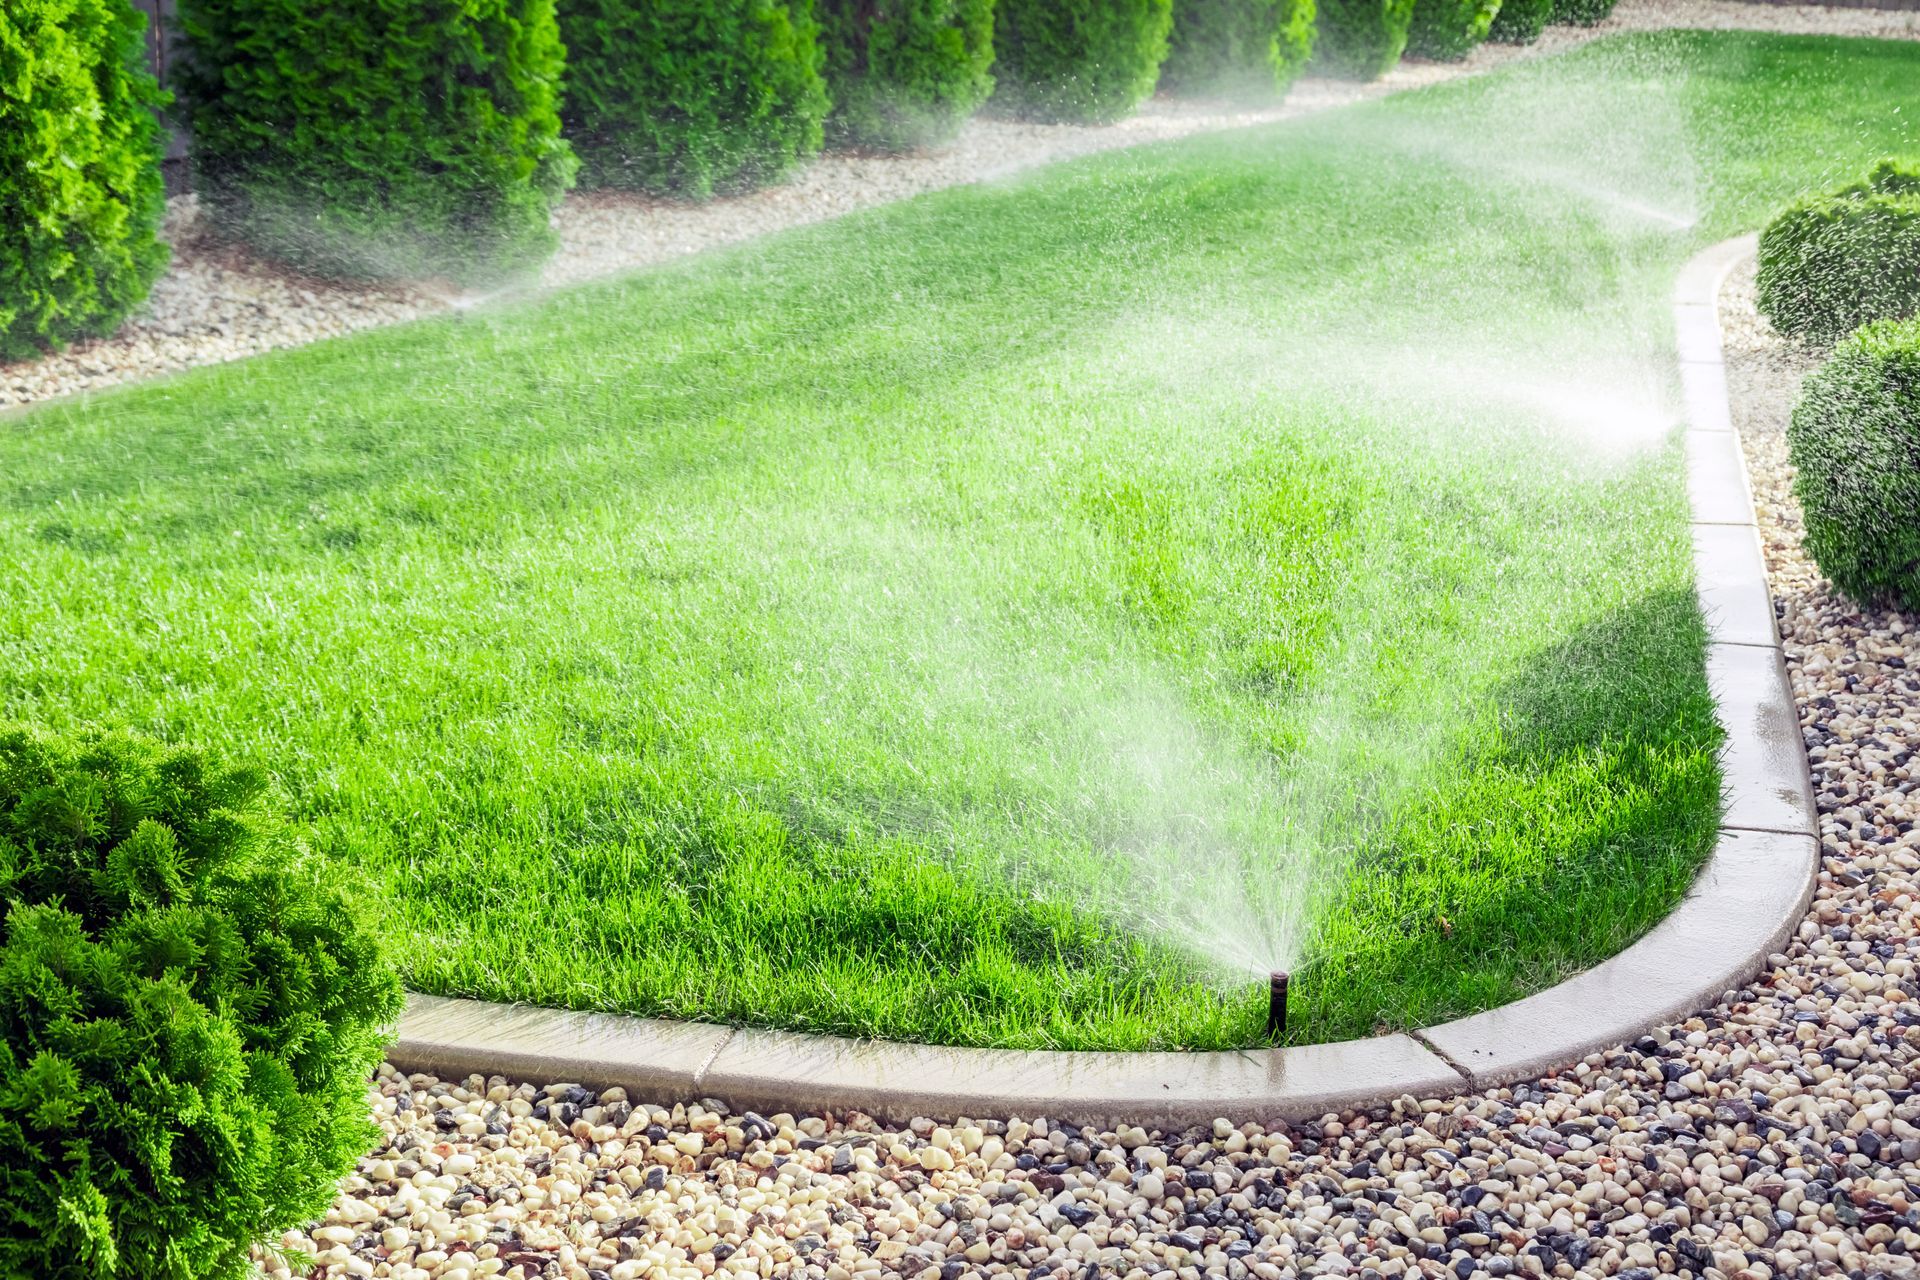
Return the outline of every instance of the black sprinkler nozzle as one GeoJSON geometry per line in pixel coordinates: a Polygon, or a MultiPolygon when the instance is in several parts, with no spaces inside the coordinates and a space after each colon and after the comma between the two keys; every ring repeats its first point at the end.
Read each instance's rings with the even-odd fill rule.
{"type": "Polygon", "coordinates": [[[1287,1024],[1287,1008],[1289,981],[1289,974],[1284,971],[1277,971],[1270,974],[1270,997],[1266,1029],[1267,1039],[1277,1042],[1284,1036],[1287,1024]]]}

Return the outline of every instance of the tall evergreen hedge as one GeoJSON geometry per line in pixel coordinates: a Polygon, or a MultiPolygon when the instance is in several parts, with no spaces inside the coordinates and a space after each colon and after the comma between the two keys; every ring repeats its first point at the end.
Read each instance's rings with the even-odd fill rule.
{"type": "Polygon", "coordinates": [[[949,142],[992,91],[994,0],[821,0],[820,13],[826,49],[827,80],[833,104],[828,133],[835,143],[899,151],[949,142]]]}
{"type": "Polygon", "coordinates": [[[353,277],[445,276],[463,283],[485,282],[527,268],[551,252],[550,208],[571,182],[576,164],[559,134],[558,93],[564,57],[550,0],[190,0],[178,0],[180,22],[192,50],[177,80],[192,128],[192,164],[204,209],[219,227],[270,255],[316,273],[353,277]]]}
{"type": "Polygon", "coordinates": [[[1409,24],[1407,52],[1420,57],[1445,61],[1459,60],[1487,38],[1498,11],[1502,6],[1502,0],[1416,0],[1409,24]]]}
{"type": "Polygon", "coordinates": [[[1365,80],[1377,79],[1397,65],[1407,45],[1415,0],[1318,0],[1319,29],[1314,61],[1334,74],[1365,80]]]}
{"type": "Polygon", "coordinates": [[[1126,116],[1153,92],[1167,54],[1172,18],[1172,0],[998,0],[995,35],[998,72],[995,105],[1023,118],[1049,122],[1106,123],[1126,116]]]}
{"type": "Polygon", "coordinates": [[[0,4],[0,360],[19,359],[113,329],[143,298],[167,261],[167,251],[155,236],[164,210],[159,132],[152,112],[162,96],[144,66],[143,20],[126,0],[7,0],[0,4]]]}
{"type": "Polygon", "coordinates": [[[1316,15],[1316,0],[1176,0],[1169,55],[1163,70],[1163,81],[1180,92],[1237,96],[1269,96],[1285,90],[1299,74],[1312,54],[1316,15]]]}
{"type": "Polygon", "coordinates": [[[703,198],[774,182],[820,150],[829,102],[824,76],[824,52],[811,0],[561,0],[560,21],[569,56],[564,114],[568,135],[582,159],[584,184],[703,198]]]}
{"type": "Polygon", "coordinates": [[[1538,40],[1553,13],[1554,0],[1502,0],[1489,32],[1489,38],[1497,42],[1515,44],[1530,44],[1538,40]]]}
{"type": "Polygon", "coordinates": [[[0,1088],[0,1275],[48,1280],[240,1280],[254,1242],[320,1216],[373,1135],[366,1085],[402,999],[399,985],[345,888],[262,812],[262,776],[125,734],[56,739],[9,727],[0,735],[0,1088]]]}
{"type": "Polygon", "coordinates": [[[1615,7],[1617,0],[1553,0],[1552,20],[1557,23],[1589,26],[1596,25],[1608,17],[1615,7]]]}

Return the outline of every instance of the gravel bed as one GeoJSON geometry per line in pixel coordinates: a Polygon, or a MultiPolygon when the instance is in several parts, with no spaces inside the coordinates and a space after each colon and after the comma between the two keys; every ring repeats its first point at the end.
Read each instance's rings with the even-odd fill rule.
{"type": "MultiPolygon", "coordinates": [[[[1556,27],[1530,49],[1485,44],[1461,64],[1408,63],[1369,86],[1308,77],[1297,84],[1281,104],[1256,110],[1191,100],[1155,99],[1133,118],[1105,127],[1043,126],[977,118],[951,148],[903,157],[827,154],[786,185],[745,196],[696,205],[603,193],[576,193],[554,215],[562,246],[531,287],[550,287],[626,270],[947,186],[990,180],[1054,161],[1118,147],[1280,120],[1492,68],[1514,60],[1561,50],[1611,32],[1668,27],[1709,27],[1920,38],[1920,14],[1743,3],[1736,0],[1623,0],[1612,19],[1593,29],[1556,27]]],[[[164,231],[175,257],[145,306],[118,334],[31,362],[0,365],[0,409],[440,312],[467,300],[450,287],[431,283],[364,286],[296,277],[237,248],[212,241],[199,227],[194,199],[189,195],[171,201],[164,231]]]]}
{"type": "Polygon", "coordinates": [[[1737,420],[1747,440],[1773,585],[1821,809],[1822,874],[1808,918],[1761,979],[1699,1016],[1530,1084],[1278,1128],[1227,1121],[1180,1133],[1082,1130],[1040,1118],[883,1126],[862,1115],[730,1115],[721,1103],[661,1108],[616,1091],[381,1074],[374,1106],[385,1144],[362,1163],[324,1224],[284,1239],[287,1251],[317,1253],[320,1275],[429,1280],[602,1280],[729,1275],[946,1280],[982,1275],[1268,1280],[1299,1274],[1460,1279],[1688,1274],[1719,1280],[1913,1274],[1920,1249],[1920,986],[1916,985],[1920,850],[1910,745],[1920,738],[1920,658],[1909,619],[1837,599],[1803,555],[1780,434],[1800,378],[1819,354],[1783,341],[1752,313],[1751,268],[1730,287],[1726,343],[1737,420]]]}

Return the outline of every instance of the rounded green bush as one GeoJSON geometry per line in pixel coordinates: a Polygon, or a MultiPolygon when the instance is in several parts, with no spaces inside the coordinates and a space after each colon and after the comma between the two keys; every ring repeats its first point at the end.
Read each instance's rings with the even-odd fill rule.
{"type": "Polygon", "coordinates": [[[1492,41],[1511,44],[1531,44],[1539,39],[1553,13],[1554,0],[1502,0],[1488,34],[1492,41]]]}
{"type": "Polygon", "coordinates": [[[1863,327],[1840,344],[1826,363],[1806,380],[1788,428],[1789,457],[1796,468],[1795,491],[1804,511],[1805,545],[1823,572],[1845,593],[1864,603],[1920,609],[1920,321],[1882,321],[1863,327]]]}
{"type": "Polygon", "coordinates": [[[777,181],[821,149],[829,100],[823,75],[824,52],[810,0],[560,0],[561,31],[569,52],[564,115],[568,134],[582,159],[585,185],[701,198],[777,181]]]}
{"type": "Polygon", "coordinates": [[[833,105],[827,128],[835,143],[895,151],[950,142],[992,91],[994,0],[822,0],[820,14],[826,50],[827,80],[833,105]]]}
{"type": "Polygon", "coordinates": [[[1418,56],[1436,60],[1453,61],[1464,58],[1472,49],[1485,41],[1501,4],[1501,0],[1416,0],[1409,26],[1407,51],[1418,56]]]}
{"type": "Polygon", "coordinates": [[[1167,51],[1172,19],[1172,0],[999,0],[996,13],[997,107],[1020,117],[1046,122],[1108,123],[1128,115],[1153,92],[1167,51]]]}
{"type": "Polygon", "coordinates": [[[1772,220],[1759,239],[1758,307],[1781,331],[1829,342],[1872,320],[1906,317],[1920,311],[1920,168],[1886,160],[1862,183],[1799,203],[1772,220]]]}
{"type": "Polygon", "coordinates": [[[0,1274],[48,1280],[226,1280],[246,1275],[251,1244],[325,1213],[343,1176],[373,1139],[366,1087],[402,998],[398,982],[343,886],[261,812],[262,776],[122,733],[60,740],[12,727],[0,730],[0,893],[7,902],[0,963],[0,1274]]]}
{"type": "Polygon", "coordinates": [[[1316,64],[1337,75],[1366,80],[1377,79],[1396,66],[1406,48],[1415,0],[1318,0],[1319,30],[1315,53],[1316,64]]]}
{"type": "Polygon", "coordinates": [[[155,236],[164,210],[160,134],[152,111],[164,98],[144,67],[143,20],[126,0],[8,0],[0,9],[0,361],[26,358],[76,339],[110,332],[145,296],[167,261],[167,249],[155,236]]]}
{"type": "Polygon", "coordinates": [[[1556,23],[1588,26],[1595,25],[1607,18],[1615,8],[1616,0],[1553,0],[1552,21],[1556,23]]]}
{"type": "Polygon", "coordinates": [[[551,206],[570,184],[575,162],[559,134],[558,85],[564,57],[549,0],[268,0],[178,0],[179,19],[192,51],[177,79],[192,131],[192,167],[203,208],[218,228],[269,255],[314,273],[357,278],[444,276],[466,285],[502,278],[537,264],[556,244],[549,222],[551,206]]]}
{"type": "Polygon", "coordinates": [[[1315,0],[1176,0],[1169,52],[1162,78],[1171,87],[1186,93],[1265,97],[1282,92],[1296,79],[1312,54],[1316,12],[1315,0]]]}

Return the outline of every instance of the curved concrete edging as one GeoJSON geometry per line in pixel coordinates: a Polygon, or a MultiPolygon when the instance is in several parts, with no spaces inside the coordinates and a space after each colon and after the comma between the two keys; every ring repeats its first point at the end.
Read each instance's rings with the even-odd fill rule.
{"type": "Polygon", "coordinates": [[[1222,1117],[1300,1119],[1410,1096],[1429,1097],[1535,1076],[1706,1006],[1753,975],[1793,932],[1810,901],[1817,869],[1817,825],[1809,774],[1777,633],[1745,471],[1730,414],[1717,313],[1718,290],[1730,268],[1754,249],[1751,235],[1714,246],[1691,259],[1677,281],[1675,316],[1686,419],[1685,452],[1697,585],[1709,632],[1708,677],[1726,734],[1721,838],[1693,888],[1671,915],[1622,953],[1554,987],[1501,1008],[1415,1032],[1332,1044],[1221,1053],[1120,1053],[984,1050],[864,1041],[422,996],[411,997],[388,1059],[402,1069],[623,1086],[639,1097],[664,1102],[717,1096],[736,1109],[815,1111],[854,1108],[881,1117],[1036,1114],[1083,1123],[1181,1127],[1222,1117]]]}

